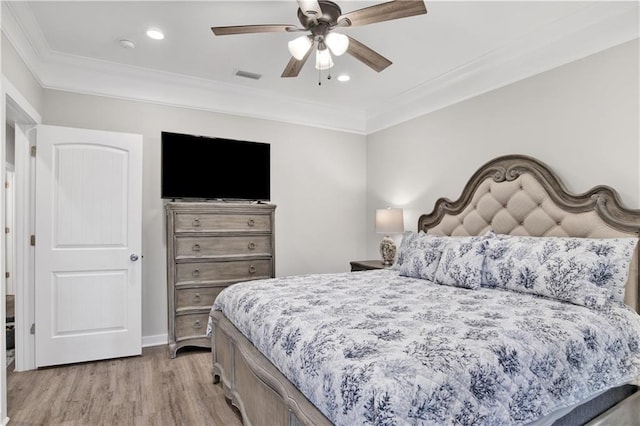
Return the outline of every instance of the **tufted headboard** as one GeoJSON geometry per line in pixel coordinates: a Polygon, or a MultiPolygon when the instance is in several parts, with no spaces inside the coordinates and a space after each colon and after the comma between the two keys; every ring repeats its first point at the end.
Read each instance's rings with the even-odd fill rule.
{"type": "MultiPolygon", "coordinates": [[[[507,155],[492,160],[485,164],[471,177],[458,200],[454,201],[444,198],[438,199],[431,213],[420,216],[417,229],[431,234],[456,236],[481,235],[492,229],[499,234],[530,236],[545,236],[595,238],[636,237],[640,236],[640,211],[623,208],[616,191],[607,186],[598,186],[582,194],[577,195],[569,193],[553,172],[543,163],[531,157],[519,155],[507,155]]],[[[639,254],[636,246],[625,292],[625,303],[639,311],[640,307],[639,275],[638,270],[639,254]]]]}

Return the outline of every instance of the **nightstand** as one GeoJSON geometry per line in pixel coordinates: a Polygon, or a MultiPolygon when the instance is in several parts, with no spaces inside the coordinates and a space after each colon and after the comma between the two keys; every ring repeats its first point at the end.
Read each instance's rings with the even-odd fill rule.
{"type": "Polygon", "coordinates": [[[359,261],[350,261],[351,268],[351,272],[360,271],[380,269],[386,268],[383,265],[382,260],[361,260],[359,261]]]}

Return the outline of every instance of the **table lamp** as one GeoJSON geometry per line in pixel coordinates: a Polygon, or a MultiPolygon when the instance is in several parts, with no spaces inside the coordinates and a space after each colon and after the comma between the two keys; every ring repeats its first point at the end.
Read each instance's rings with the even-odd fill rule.
{"type": "Polygon", "coordinates": [[[404,232],[403,211],[401,208],[387,208],[385,209],[376,209],[375,223],[376,233],[385,235],[381,241],[380,246],[380,251],[384,266],[390,266],[394,262],[396,253],[396,244],[389,234],[396,234],[404,232]]]}

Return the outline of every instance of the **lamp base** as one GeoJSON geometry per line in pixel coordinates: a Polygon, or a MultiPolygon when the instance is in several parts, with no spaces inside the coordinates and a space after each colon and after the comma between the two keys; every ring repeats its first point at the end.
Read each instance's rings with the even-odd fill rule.
{"type": "Polygon", "coordinates": [[[380,251],[382,258],[384,266],[391,266],[395,260],[396,252],[396,245],[393,239],[392,240],[389,236],[385,236],[381,241],[380,246],[380,251]]]}

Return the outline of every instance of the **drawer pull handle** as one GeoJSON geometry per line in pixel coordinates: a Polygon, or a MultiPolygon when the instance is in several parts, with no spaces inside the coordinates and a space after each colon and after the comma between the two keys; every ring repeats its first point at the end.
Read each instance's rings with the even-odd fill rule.
{"type": "Polygon", "coordinates": [[[255,225],[255,220],[253,219],[249,219],[247,223],[249,227],[254,227],[255,225]]]}
{"type": "Polygon", "coordinates": [[[253,250],[257,247],[256,246],[255,242],[251,241],[250,243],[249,241],[248,248],[249,250],[253,250]]]}
{"type": "Polygon", "coordinates": [[[199,293],[196,293],[193,300],[195,304],[196,303],[200,303],[201,299],[201,297],[199,293]]]}
{"type": "Polygon", "coordinates": [[[197,252],[201,251],[199,250],[201,249],[199,244],[194,244],[192,247],[192,251],[197,252]]]}
{"type": "Polygon", "coordinates": [[[248,269],[249,274],[254,274],[256,273],[256,269],[254,265],[250,265],[248,269]]]}
{"type": "Polygon", "coordinates": [[[197,268],[192,271],[192,275],[195,277],[199,277],[200,275],[200,270],[197,268]]]}
{"type": "Polygon", "coordinates": [[[198,330],[202,328],[202,324],[200,320],[196,320],[193,326],[194,329],[198,330]]]}
{"type": "Polygon", "coordinates": [[[199,218],[195,218],[192,223],[193,226],[196,227],[200,227],[201,225],[199,218]]]}

